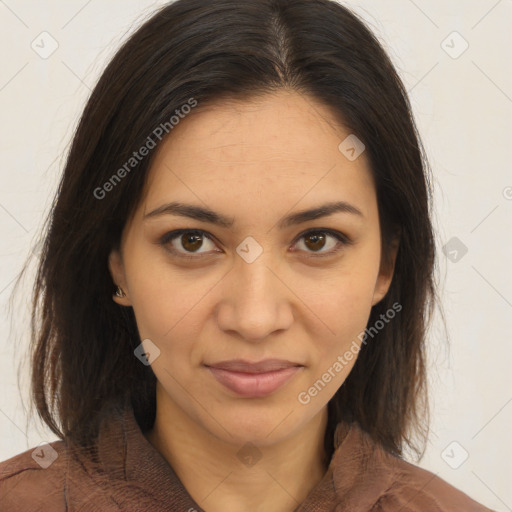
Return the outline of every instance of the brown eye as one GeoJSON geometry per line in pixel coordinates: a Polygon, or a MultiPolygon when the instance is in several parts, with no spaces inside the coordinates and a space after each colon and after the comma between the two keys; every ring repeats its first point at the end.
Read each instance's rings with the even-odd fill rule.
{"type": "Polygon", "coordinates": [[[201,248],[203,241],[201,236],[197,234],[192,234],[186,233],[181,236],[181,244],[184,249],[190,252],[194,252],[201,248]]]}
{"type": "MultiPolygon", "coordinates": [[[[189,259],[199,258],[203,256],[209,256],[213,253],[222,251],[216,250],[216,246],[211,235],[201,230],[190,230],[183,229],[170,232],[166,234],[158,242],[174,255],[189,259]],[[208,244],[212,245],[208,249],[208,244]]],[[[294,247],[298,244],[304,246],[297,249],[312,257],[317,257],[330,256],[336,254],[343,246],[347,246],[353,243],[347,236],[339,232],[327,229],[316,229],[302,233],[296,240],[294,247]]]]}
{"type": "Polygon", "coordinates": [[[316,257],[328,256],[337,253],[340,248],[344,245],[350,245],[351,243],[350,239],[341,233],[334,231],[323,229],[319,229],[317,230],[311,230],[298,236],[299,246],[302,242],[303,247],[298,248],[302,251],[309,253],[309,256],[316,257]],[[328,249],[324,250],[325,246],[328,249]],[[330,243],[329,240],[333,240],[330,243]]]}
{"type": "Polygon", "coordinates": [[[313,251],[317,251],[321,250],[324,246],[326,241],[326,236],[322,233],[313,232],[304,237],[306,247],[313,251]]]}
{"type": "Polygon", "coordinates": [[[183,229],[170,232],[163,236],[160,241],[160,244],[168,248],[168,250],[174,254],[187,258],[201,257],[215,248],[215,245],[210,237],[205,233],[199,230],[187,230],[183,229]],[[208,242],[212,247],[208,248],[208,242]],[[204,251],[200,251],[200,249],[207,249],[204,251]],[[194,255],[196,252],[197,256],[194,255]]]}

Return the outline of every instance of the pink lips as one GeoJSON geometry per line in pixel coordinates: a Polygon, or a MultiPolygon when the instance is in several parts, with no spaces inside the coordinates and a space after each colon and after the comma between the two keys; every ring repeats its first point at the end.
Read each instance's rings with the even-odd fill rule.
{"type": "Polygon", "coordinates": [[[242,360],[234,360],[221,362],[210,365],[206,365],[212,374],[219,382],[232,391],[242,396],[249,397],[263,397],[275,391],[283,385],[303,366],[286,360],[268,359],[263,361],[252,363],[242,360]]]}

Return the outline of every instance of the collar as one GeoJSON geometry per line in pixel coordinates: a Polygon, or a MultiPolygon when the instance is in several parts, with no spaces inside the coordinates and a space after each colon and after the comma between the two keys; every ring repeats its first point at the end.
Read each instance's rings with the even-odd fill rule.
{"type": "MultiPolygon", "coordinates": [[[[77,472],[68,470],[68,503],[77,503],[83,500],[87,501],[105,499],[105,509],[112,510],[133,510],[135,502],[137,510],[150,509],[155,512],[178,510],[204,512],[188,493],[171,466],[145,437],[136,420],[132,407],[127,402],[122,406],[117,406],[107,412],[101,424],[93,456],[83,457],[75,460],[77,472]],[[82,476],[85,469],[90,479],[85,484],[82,476]]],[[[327,512],[333,510],[333,505],[352,512],[367,512],[392,484],[394,459],[375,444],[368,435],[356,425],[348,426],[340,423],[337,427],[334,436],[335,451],[324,477],[310,492],[304,501],[296,508],[296,512],[327,512]]]]}

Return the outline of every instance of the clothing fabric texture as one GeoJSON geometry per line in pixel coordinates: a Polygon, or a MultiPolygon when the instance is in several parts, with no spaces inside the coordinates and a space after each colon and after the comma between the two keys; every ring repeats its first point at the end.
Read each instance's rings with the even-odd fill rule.
{"type": "MultiPolygon", "coordinates": [[[[138,424],[131,406],[115,407],[101,424],[98,437],[92,450],[80,454],[66,439],[33,448],[0,463],[0,512],[99,512],[205,512],[189,494],[170,465],[145,437],[138,424]]],[[[296,506],[297,512],[492,512],[432,473],[393,456],[374,443],[368,435],[355,425],[349,427],[339,424],[335,434],[335,451],[324,477],[309,493],[304,501],[296,506]]]]}

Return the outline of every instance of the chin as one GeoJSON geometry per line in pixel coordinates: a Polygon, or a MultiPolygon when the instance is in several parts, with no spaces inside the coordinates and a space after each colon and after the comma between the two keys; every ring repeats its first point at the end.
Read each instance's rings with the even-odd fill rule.
{"type": "Polygon", "coordinates": [[[284,440],[296,429],[301,425],[291,406],[287,407],[282,403],[273,411],[263,406],[257,410],[255,407],[244,407],[240,408],[236,406],[231,407],[229,411],[217,413],[214,417],[218,417],[220,425],[216,421],[212,424],[210,416],[208,422],[213,431],[209,429],[214,435],[229,443],[242,445],[248,442],[262,446],[268,446],[284,440]]]}

